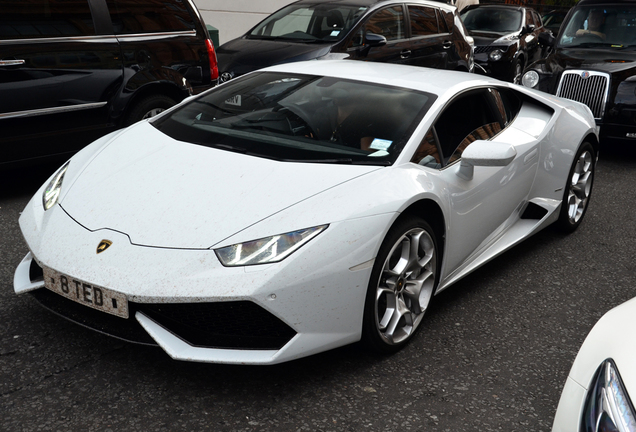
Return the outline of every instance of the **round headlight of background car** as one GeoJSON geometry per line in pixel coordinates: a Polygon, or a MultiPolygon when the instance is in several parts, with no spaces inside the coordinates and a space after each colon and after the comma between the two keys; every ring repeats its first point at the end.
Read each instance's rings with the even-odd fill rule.
{"type": "Polygon", "coordinates": [[[42,197],[44,210],[47,210],[54,206],[58,201],[64,176],[70,162],[70,160],[60,168],[55,174],[45,189],[42,197]]]}
{"type": "Polygon", "coordinates": [[[264,238],[221,248],[215,250],[216,255],[224,266],[243,266],[272,263],[278,262],[283,260],[326,229],[328,225],[314,227],[300,230],[264,238]]]}
{"type": "Polygon", "coordinates": [[[532,88],[536,87],[539,82],[539,75],[536,71],[532,70],[530,70],[523,75],[522,80],[522,84],[527,87],[532,88]]]}
{"type": "Polygon", "coordinates": [[[503,56],[503,51],[500,49],[496,49],[489,53],[489,59],[493,61],[499,61],[503,56]]]}

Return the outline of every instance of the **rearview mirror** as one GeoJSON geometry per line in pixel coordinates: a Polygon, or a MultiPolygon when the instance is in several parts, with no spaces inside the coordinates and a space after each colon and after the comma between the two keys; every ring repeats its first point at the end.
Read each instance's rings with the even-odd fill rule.
{"type": "Polygon", "coordinates": [[[457,175],[464,180],[472,180],[475,166],[489,166],[493,167],[500,166],[506,166],[512,162],[517,154],[515,148],[509,144],[493,141],[476,140],[467,147],[462,154],[459,167],[457,171],[457,175]]]}

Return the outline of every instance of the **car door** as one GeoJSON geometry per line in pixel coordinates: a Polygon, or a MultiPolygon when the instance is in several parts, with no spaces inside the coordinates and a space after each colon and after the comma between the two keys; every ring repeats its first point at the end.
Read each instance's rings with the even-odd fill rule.
{"type": "Polygon", "coordinates": [[[346,45],[346,50],[349,54],[351,59],[392,63],[409,64],[411,55],[410,42],[407,38],[405,13],[402,4],[386,7],[374,12],[366,19],[352,32],[352,36],[346,45]],[[379,46],[369,46],[365,45],[365,39],[368,34],[373,34],[383,36],[386,40],[386,44],[379,46]]]}
{"type": "MultiPolygon", "coordinates": [[[[515,122],[525,119],[518,113],[533,109],[525,104],[510,91],[505,89],[483,88],[461,94],[448,104],[439,116],[420,147],[430,147],[432,140],[436,143],[438,154],[417,149],[415,158],[425,157],[424,159],[411,161],[421,165],[439,168],[441,176],[446,186],[446,193],[451,209],[447,222],[446,247],[448,253],[445,259],[443,273],[452,277],[452,273],[468,262],[506,231],[519,217],[533,183],[539,158],[537,137],[515,126],[515,122]],[[462,153],[474,140],[492,140],[514,146],[518,156],[505,167],[475,167],[473,176],[469,181],[456,175],[462,153]]],[[[533,116],[531,112],[525,116],[533,116]]]]}
{"type": "Polygon", "coordinates": [[[108,126],[108,103],[122,77],[122,70],[118,42],[108,34],[109,16],[93,17],[91,8],[97,12],[105,12],[103,0],[56,1],[52,0],[22,0],[13,2],[2,1],[2,10],[0,30],[0,128],[0,163],[32,159],[44,156],[73,152],[104,133],[104,128],[108,126]],[[78,140],[80,134],[85,138],[78,140]]]}
{"type": "Polygon", "coordinates": [[[412,65],[446,69],[448,61],[448,50],[452,48],[453,44],[450,33],[438,9],[433,7],[416,5],[407,5],[409,21],[410,33],[410,48],[411,53],[408,59],[408,63],[412,65]]]}

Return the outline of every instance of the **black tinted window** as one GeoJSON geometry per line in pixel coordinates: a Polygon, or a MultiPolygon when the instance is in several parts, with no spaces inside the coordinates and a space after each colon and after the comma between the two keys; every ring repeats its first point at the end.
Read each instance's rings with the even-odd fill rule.
{"type": "Polygon", "coordinates": [[[137,0],[108,0],[107,2],[112,18],[115,34],[123,34],[146,33],[178,31],[190,30],[195,29],[195,22],[187,5],[187,2],[183,0],[146,0],[141,2],[137,0]]]}
{"type": "Polygon", "coordinates": [[[462,153],[468,145],[478,139],[485,140],[490,139],[502,130],[501,117],[498,107],[494,107],[493,100],[486,89],[469,92],[459,97],[446,107],[434,125],[441,147],[444,164],[449,164],[459,159],[462,153]]]}
{"type": "Polygon", "coordinates": [[[403,10],[401,6],[396,6],[394,7],[386,8],[379,11],[372,15],[365,25],[367,33],[372,33],[384,36],[388,41],[402,39],[405,37],[405,27],[403,10]]]}
{"type": "Polygon", "coordinates": [[[0,0],[0,39],[15,39],[96,35],[89,6],[87,0],[0,0]]]}
{"type": "Polygon", "coordinates": [[[438,25],[437,21],[436,10],[433,8],[414,6],[408,6],[411,25],[411,36],[413,37],[431,35],[438,33],[438,25]]]}

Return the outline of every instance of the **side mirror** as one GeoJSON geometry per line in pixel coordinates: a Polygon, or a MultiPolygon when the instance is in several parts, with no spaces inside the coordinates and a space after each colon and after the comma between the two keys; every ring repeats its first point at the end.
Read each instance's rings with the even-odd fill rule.
{"type": "Polygon", "coordinates": [[[365,35],[365,39],[364,43],[365,47],[376,47],[385,45],[387,43],[387,39],[384,36],[372,33],[368,33],[365,35]]]}
{"type": "Polygon", "coordinates": [[[531,33],[536,29],[536,26],[534,24],[530,24],[522,29],[522,34],[526,34],[531,33]]]}
{"type": "Polygon", "coordinates": [[[462,154],[459,167],[456,174],[461,178],[465,180],[472,180],[475,166],[507,166],[513,161],[517,154],[515,148],[509,144],[493,141],[476,140],[466,148],[462,154]]]}
{"type": "Polygon", "coordinates": [[[367,56],[369,52],[372,47],[377,47],[385,45],[387,42],[386,37],[377,34],[371,33],[366,33],[364,39],[364,43],[359,49],[360,56],[365,57],[367,56]]]}
{"type": "Polygon", "coordinates": [[[543,32],[538,35],[539,43],[545,46],[552,46],[556,43],[556,39],[551,32],[543,32]]]}

